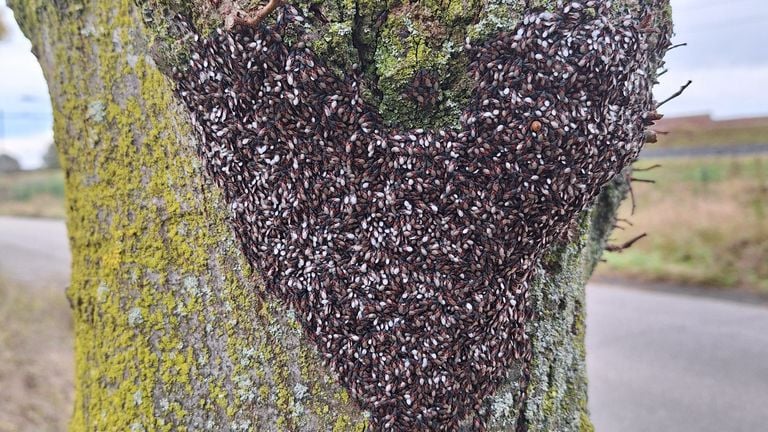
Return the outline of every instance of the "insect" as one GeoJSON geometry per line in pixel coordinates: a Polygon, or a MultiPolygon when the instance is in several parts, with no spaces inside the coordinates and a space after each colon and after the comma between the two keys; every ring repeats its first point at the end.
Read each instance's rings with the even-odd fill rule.
{"type": "MultiPolygon", "coordinates": [[[[359,82],[337,77],[307,45],[286,43],[278,27],[251,24],[197,38],[187,69],[175,72],[179,97],[186,105],[201,141],[198,151],[210,175],[223,190],[232,210],[231,221],[249,261],[261,274],[268,290],[297,310],[304,330],[362,408],[370,411],[373,430],[412,431],[452,431],[467,416],[481,430],[484,399],[493,393],[512,365],[522,365],[521,401],[525,395],[527,365],[533,355],[525,327],[532,315],[527,289],[542,253],[568,230],[576,216],[591,204],[603,185],[635,159],[647,138],[648,119],[656,118],[650,70],[665,50],[664,43],[651,44],[641,23],[631,17],[613,17],[609,8],[574,7],[574,3],[555,13],[531,14],[514,30],[497,35],[476,48],[466,74],[474,79],[473,97],[462,113],[460,127],[433,130],[390,128],[361,95],[359,82]]],[[[415,79],[419,85],[435,89],[437,79],[425,73],[415,79]]],[[[300,19],[293,8],[286,7],[286,19],[300,19]]]]}

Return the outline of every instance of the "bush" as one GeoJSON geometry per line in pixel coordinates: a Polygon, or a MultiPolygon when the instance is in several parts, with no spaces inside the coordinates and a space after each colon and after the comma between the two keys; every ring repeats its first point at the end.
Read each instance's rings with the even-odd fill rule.
{"type": "Polygon", "coordinates": [[[44,166],[50,169],[56,169],[61,168],[59,157],[55,143],[51,143],[48,148],[43,158],[44,166]]]}
{"type": "Polygon", "coordinates": [[[5,154],[0,154],[0,173],[8,173],[17,172],[21,170],[20,164],[16,159],[9,155],[5,154]]]}

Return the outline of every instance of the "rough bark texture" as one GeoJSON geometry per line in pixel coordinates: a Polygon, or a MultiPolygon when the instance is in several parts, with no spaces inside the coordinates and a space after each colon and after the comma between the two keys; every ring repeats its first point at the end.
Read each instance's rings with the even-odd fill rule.
{"type": "MultiPolygon", "coordinates": [[[[68,225],[73,257],[73,278],[68,293],[75,312],[77,394],[71,430],[365,430],[366,418],[323,365],[313,347],[306,343],[292,312],[265,295],[256,275],[249,270],[227,224],[227,213],[218,191],[205,180],[187,117],[173,96],[173,85],[165,76],[184,56],[183,41],[174,40],[174,14],[189,14],[201,30],[221,25],[229,12],[249,6],[228,1],[198,1],[10,0],[23,31],[30,37],[49,84],[55,120],[55,135],[67,181],[68,225]]],[[[364,74],[369,95],[389,121],[406,125],[446,125],[454,121],[469,91],[462,81],[467,59],[459,52],[465,37],[479,40],[503,28],[511,28],[520,18],[526,1],[424,1],[417,3],[340,0],[325,3],[312,22],[314,39],[306,41],[338,70],[364,74]],[[428,110],[401,96],[417,70],[433,72],[445,82],[438,99],[428,110]]],[[[618,179],[581,220],[570,242],[550,252],[531,291],[536,318],[529,328],[534,354],[524,415],[528,431],[592,431],[587,409],[584,339],[584,286],[601,253],[625,188],[618,179]]],[[[511,370],[509,384],[491,399],[490,430],[513,430],[520,417],[515,372],[511,370]]],[[[536,0],[527,7],[553,8],[555,0],[536,0]]],[[[615,8],[631,10],[638,0],[617,1],[615,8]]],[[[310,12],[311,1],[292,2],[310,12]]]]}
{"type": "Polygon", "coordinates": [[[2,12],[0,12],[0,40],[4,39],[5,37],[7,32],[6,25],[4,21],[5,18],[2,12]]]}

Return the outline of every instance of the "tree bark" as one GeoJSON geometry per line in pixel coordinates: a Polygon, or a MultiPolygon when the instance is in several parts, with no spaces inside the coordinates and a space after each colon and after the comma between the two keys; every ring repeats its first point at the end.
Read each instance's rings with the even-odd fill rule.
{"type": "MultiPolygon", "coordinates": [[[[188,115],[175,97],[171,70],[185,58],[185,40],[178,40],[178,14],[190,15],[200,32],[207,32],[260,2],[147,0],[135,2],[126,0],[9,0],[48,80],[54,114],[56,143],[66,175],[67,221],[73,258],[72,281],[67,293],[74,311],[76,340],[76,398],[71,430],[335,430],[366,430],[369,417],[343,389],[302,332],[295,313],[266,292],[243,256],[228,224],[228,211],[221,194],[205,176],[188,115]]],[[[319,10],[309,1],[290,2],[312,15],[310,45],[338,71],[362,75],[367,95],[388,121],[402,125],[444,126],[456,121],[470,90],[463,78],[467,56],[452,54],[466,37],[475,40],[515,26],[527,8],[554,9],[556,1],[464,1],[382,2],[354,1],[322,2],[319,10]],[[416,71],[429,70],[448,83],[438,100],[426,109],[416,100],[402,97],[416,71]],[[411,28],[407,37],[398,32],[406,21],[411,28]]],[[[592,209],[582,215],[571,239],[548,253],[530,293],[535,314],[527,329],[534,349],[526,400],[520,402],[515,374],[489,401],[489,430],[513,430],[522,422],[529,431],[592,431],[588,415],[584,339],[584,286],[601,254],[614,222],[614,213],[625,194],[626,184],[619,175],[603,192],[592,209]]],[[[660,14],[653,23],[663,38],[670,32],[668,5],[662,1],[616,0],[617,13],[636,13],[639,4],[652,3],[660,14]]]]}
{"type": "Polygon", "coordinates": [[[4,14],[0,13],[0,40],[4,39],[6,36],[7,31],[6,24],[3,19],[5,19],[4,14]]]}

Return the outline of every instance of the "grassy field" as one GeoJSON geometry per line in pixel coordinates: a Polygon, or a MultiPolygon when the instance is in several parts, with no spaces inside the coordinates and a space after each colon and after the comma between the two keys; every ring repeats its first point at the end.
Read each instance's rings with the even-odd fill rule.
{"type": "MultiPolygon", "coordinates": [[[[768,293],[768,156],[752,157],[727,157],[661,161],[662,167],[648,172],[636,172],[636,177],[655,180],[656,184],[634,183],[637,210],[631,216],[631,203],[625,203],[620,212],[620,217],[627,219],[634,225],[622,224],[624,230],[617,229],[614,233],[615,243],[621,243],[644,232],[650,235],[622,253],[606,253],[606,262],[599,267],[598,275],[618,276],[651,281],[665,281],[719,287],[744,287],[768,293]]],[[[654,165],[656,161],[644,160],[636,164],[636,169],[654,165]]]]}
{"type": "Polygon", "coordinates": [[[0,173],[0,214],[30,217],[43,217],[60,218],[64,217],[64,180],[63,173],[59,170],[42,170],[38,171],[24,171],[16,173],[0,173]]]}
{"type": "Polygon", "coordinates": [[[62,286],[28,287],[6,281],[0,277],[0,432],[33,432],[65,430],[71,411],[73,399],[73,342],[71,316],[62,286]]]}

